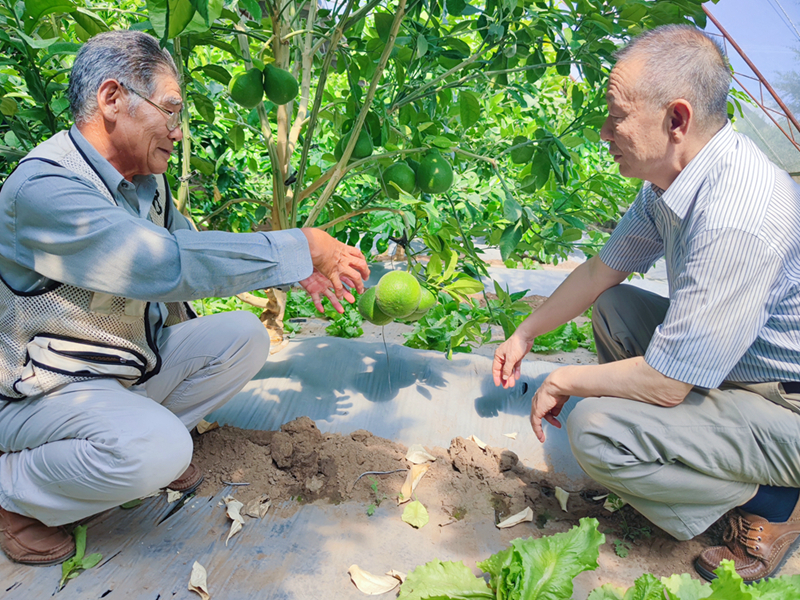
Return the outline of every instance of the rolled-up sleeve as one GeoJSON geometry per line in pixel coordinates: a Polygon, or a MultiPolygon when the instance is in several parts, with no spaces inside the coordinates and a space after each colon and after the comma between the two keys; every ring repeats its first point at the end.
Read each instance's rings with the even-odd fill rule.
{"type": "Polygon", "coordinates": [[[654,195],[648,187],[642,189],[634,202],[623,217],[600,252],[600,258],[604,264],[618,271],[644,273],[648,271],[658,259],[664,255],[664,245],[650,211],[649,202],[654,199],[654,195]]]}
{"type": "Polygon", "coordinates": [[[239,234],[178,228],[171,232],[144,219],[138,218],[112,203],[87,181],[60,167],[33,161],[22,164],[6,183],[3,192],[4,227],[10,231],[14,262],[53,280],[95,291],[150,301],[183,301],[212,296],[227,296],[255,289],[300,281],[311,274],[312,266],[307,241],[300,230],[239,234]]]}
{"type": "Polygon", "coordinates": [[[646,362],[665,376],[703,388],[718,387],[755,341],[773,309],[773,293],[780,284],[782,266],[780,258],[762,238],[740,230],[727,228],[707,231],[693,238],[687,252],[685,267],[675,280],[670,303],[664,322],[656,329],[645,356],[646,362]]]}

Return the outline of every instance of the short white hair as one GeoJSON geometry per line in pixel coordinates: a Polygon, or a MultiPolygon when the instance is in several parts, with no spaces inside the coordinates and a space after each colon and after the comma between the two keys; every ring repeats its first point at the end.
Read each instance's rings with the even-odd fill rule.
{"type": "Polygon", "coordinates": [[[684,99],[692,106],[699,129],[705,131],[719,128],[728,120],[727,102],[731,81],[731,73],[728,61],[723,49],[715,40],[697,28],[687,25],[666,25],[642,33],[615,54],[618,64],[625,61],[642,61],[642,70],[633,94],[662,109],[677,99],[684,99]]]}

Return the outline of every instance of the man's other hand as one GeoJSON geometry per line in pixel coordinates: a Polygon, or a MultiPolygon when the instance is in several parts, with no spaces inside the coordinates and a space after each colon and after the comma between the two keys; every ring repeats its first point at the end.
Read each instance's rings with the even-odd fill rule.
{"type": "MultiPolygon", "coordinates": [[[[314,228],[301,228],[302,233],[307,237],[312,262],[315,271],[326,278],[332,287],[334,296],[340,300],[348,294],[344,286],[348,285],[355,288],[360,293],[364,292],[364,282],[369,276],[369,269],[364,256],[361,251],[338,241],[322,230],[314,228]]],[[[317,277],[315,282],[311,282],[317,294],[323,291],[319,287],[321,280],[317,277]]],[[[313,273],[305,282],[315,277],[313,273]]]]}
{"type": "Polygon", "coordinates": [[[533,430],[540,442],[544,443],[545,437],[542,425],[542,420],[546,421],[557,428],[561,428],[561,424],[557,419],[565,403],[569,400],[570,396],[559,393],[555,386],[551,380],[554,371],[543,383],[533,396],[532,401],[530,420],[533,430]]]}
{"type": "MultiPolygon", "coordinates": [[[[324,296],[328,298],[337,312],[344,313],[344,308],[335,293],[333,285],[329,278],[324,275],[315,268],[311,276],[299,282],[300,284],[312,298],[315,306],[320,313],[324,313],[321,297],[324,296]]],[[[346,301],[352,304],[356,300],[349,291],[345,290],[343,297],[346,301]]],[[[354,287],[353,283],[346,277],[342,277],[343,282],[350,288],[354,287]]]]}
{"type": "Polygon", "coordinates": [[[530,350],[532,346],[532,341],[528,342],[522,339],[517,334],[512,334],[512,336],[497,348],[494,357],[492,371],[495,385],[507,388],[513,387],[518,379],[521,377],[521,364],[522,360],[530,350]]]}

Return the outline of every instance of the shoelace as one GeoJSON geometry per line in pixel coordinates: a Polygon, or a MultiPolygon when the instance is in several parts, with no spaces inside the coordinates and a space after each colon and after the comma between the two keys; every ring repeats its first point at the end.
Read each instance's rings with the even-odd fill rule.
{"type": "Polygon", "coordinates": [[[740,545],[754,551],[759,552],[760,548],[759,542],[762,541],[761,533],[763,533],[763,526],[756,526],[739,514],[734,514],[729,516],[729,525],[723,537],[726,544],[730,544],[735,538],[740,545]]]}

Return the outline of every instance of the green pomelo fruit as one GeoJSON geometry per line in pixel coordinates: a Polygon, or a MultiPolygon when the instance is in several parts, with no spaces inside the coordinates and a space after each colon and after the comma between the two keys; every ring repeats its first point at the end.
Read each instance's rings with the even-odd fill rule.
{"type": "MultiPolygon", "coordinates": [[[[357,141],[354,147],[351,155],[351,159],[362,159],[371,155],[374,149],[372,141],[368,132],[362,127],[357,141]]],[[[341,137],[334,150],[334,156],[338,162],[343,155],[344,150],[351,137],[349,132],[341,137]]]]}
{"type": "Polygon", "coordinates": [[[381,326],[385,325],[392,321],[392,318],[383,313],[376,303],[376,288],[374,287],[366,290],[358,299],[358,310],[362,317],[373,324],[381,326]]]}
{"type": "Polygon", "coordinates": [[[376,287],[376,301],[379,308],[388,316],[395,318],[406,318],[418,309],[421,297],[421,287],[415,277],[407,272],[401,271],[393,271],[382,276],[376,287]]]}
{"type": "Polygon", "coordinates": [[[229,83],[229,93],[233,100],[245,108],[251,109],[258,105],[261,101],[263,97],[262,72],[256,68],[251,68],[245,72],[239,73],[232,77],[229,83]]]}
{"type": "MultiPolygon", "coordinates": [[[[515,164],[525,164],[531,160],[533,156],[535,148],[532,144],[511,150],[510,155],[510,159],[515,164]]],[[[526,136],[516,136],[512,142],[512,147],[529,141],[526,136]]]]}
{"type": "Polygon", "coordinates": [[[411,322],[416,321],[423,317],[436,303],[436,296],[425,287],[421,287],[421,298],[417,309],[404,320],[411,322]]]}
{"type": "Polygon", "coordinates": [[[299,88],[298,83],[292,74],[287,71],[278,68],[272,65],[268,65],[264,68],[263,77],[263,89],[268,99],[276,105],[282,105],[291,101],[297,96],[299,88]]]}
{"type": "Polygon", "coordinates": [[[427,153],[422,159],[418,170],[417,171],[416,183],[423,192],[431,194],[443,193],[449,190],[453,182],[453,172],[452,168],[445,158],[437,151],[433,150],[427,153]]]}
{"type": "Polygon", "coordinates": [[[398,162],[391,165],[385,169],[382,175],[382,182],[384,191],[389,198],[394,199],[399,198],[399,191],[390,183],[393,183],[406,192],[412,193],[416,184],[416,179],[414,171],[404,162],[398,162]]]}

